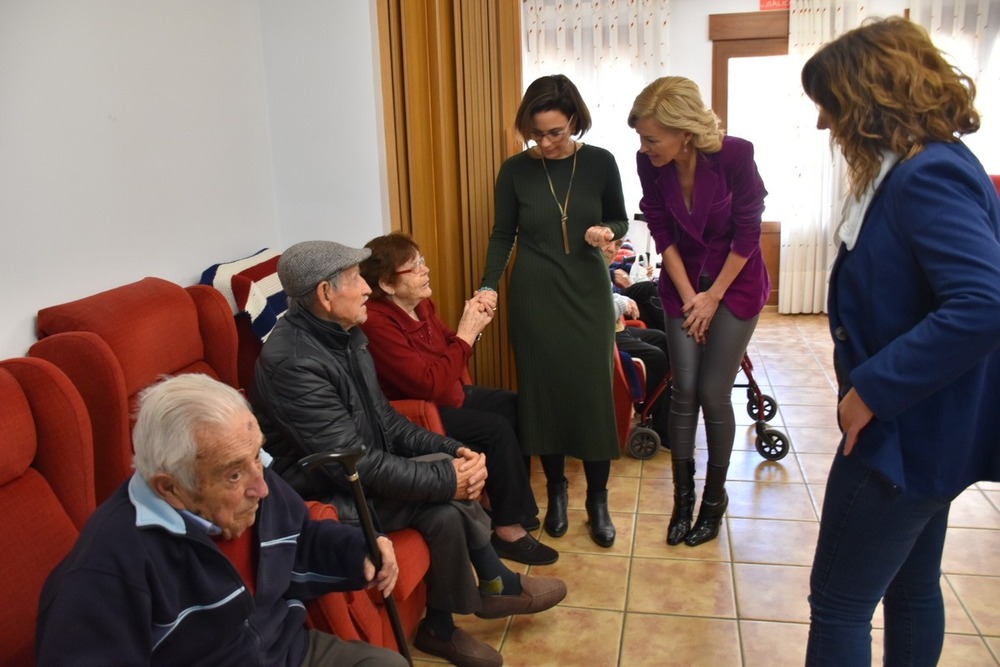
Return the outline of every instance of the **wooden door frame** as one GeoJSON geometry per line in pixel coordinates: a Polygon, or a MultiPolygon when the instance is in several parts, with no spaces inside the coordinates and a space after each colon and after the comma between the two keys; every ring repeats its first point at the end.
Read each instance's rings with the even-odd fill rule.
{"type": "Polygon", "coordinates": [[[712,107],[722,122],[723,128],[727,127],[729,59],[735,57],[747,57],[784,55],[788,54],[789,10],[709,15],[709,37],[713,44],[712,79],[712,107]]]}
{"type": "MultiPolygon", "coordinates": [[[[712,107],[725,129],[728,125],[729,58],[787,55],[790,16],[787,10],[709,15],[709,37],[713,44],[712,81],[712,107]]],[[[780,250],[780,221],[762,221],[761,247],[767,269],[772,279],[772,290],[767,303],[767,307],[776,309],[778,301],[780,250]]]]}

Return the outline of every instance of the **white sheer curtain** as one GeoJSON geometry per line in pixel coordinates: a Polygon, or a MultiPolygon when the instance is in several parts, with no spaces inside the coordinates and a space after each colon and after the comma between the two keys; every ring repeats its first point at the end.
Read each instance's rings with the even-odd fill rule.
{"type": "MultiPolygon", "coordinates": [[[[789,145],[795,148],[789,154],[794,166],[794,181],[781,185],[793,193],[789,206],[788,219],[782,220],[780,270],[779,313],[825,313],[829,269],[836,254],[832,231],[839,217],[846,186],[846,172],[840,152],[831,148],[828,132],[816,130],[817,109],[806,96],[797,80],[790,83],[790,97],[786,103],[794,107],[796,120],[790,130],[789,145]]],[[[823,44],[859,25],[865,14],[864,2],[852,0],[790,0],[789,53],[792,71],[797,78],[806,60],[823,44]]]]}
{"type": "MultiPolygon", "coordinates": [[[[591,112],[593,125],[584,140],[614,152],[622,176],[626,205],[631,213],[637,212],[641,192],[635,173],[635,153],[639,145],[634,131],[627,126],[627,117],[635,97],[649,82],[668,73],[670,5],[669,0],[523,0],[523,65],[524,87],[540,76],[563,73],[575,83],[591,112]]],[[[642,243],[646,242],[644,226],[632,228],[643,236],[642,243]]]]}
{"type": "Polygon", "coordinates": [[[982,126],[979,132],[967,136],[964,141],[983,163],[989,173],[1000,173],[1000,103],[1000,0],[912,0],[910,18],[927,29],[936,46],[946,52],[952,62],[975,80],[977,85],[976,106],[981,115],[982,126]]]}

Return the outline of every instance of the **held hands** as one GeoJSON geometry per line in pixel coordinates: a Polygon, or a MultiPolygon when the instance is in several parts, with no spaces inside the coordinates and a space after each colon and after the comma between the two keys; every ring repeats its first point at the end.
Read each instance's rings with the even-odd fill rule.
{"type": "Polygon", "coordinates": [[[473,299],[477,299],[487,307],[494,311],[497,309],[498,303],[498,296],[496,291],[490,290],[478,290],[473,294],[473,299]]]}
{"type": "Polygon", "coordinates": [[[488,300],[484,295],[493,293],[495,301],[495,292],[476,292],[471,299],[465,301],[463,313],[457,326],[456,335],[471,346],[485,327],[493,320],[496,308],[488,304],[488,300]]]}
{"type": "Polygon", "coordinates": [[[460,500],[475,500],[479,498],[483,491],[488,473],[486,467],[486,455],[471,450],[467,447],[462,447],[457,450],[456,458],[452,462],[456,472],[456,491],[453,499],[460,500]]]}
{"type": "Polygon", "coordinates": [[[854,388],[851,388],[838,405],[838,414],[841,428],[845,435],[845,443],[844,452],[845,456],[851,454],[857,441],[859,432],[873,419],[873,413],[854,388]]]}
{"type": "Polygon", "coordinates": [[[375,586],[385,597],[389,597],[397,582],[399,571],[392,542],[386,536],[380,536],[375,539],[381,555],[382,567],[376,576],[374,565],[369,557],[364,558],[363,571],[366,580],[370,582],[369,587],[375,586]]]}
{"type": "Polygon", "coordinates": [[[705,343],[709,327],[721,300],[708,291],[695,294],[683,304],[682,309],[686,317],[682,325],[689,335],[694,337],[697,343],[701,344],[705,343]]]}
{"type": "Polygon", "coordinates": [[[596,225],[588,228],[585,233],[585,241],[590,245],[594,247],[601,248],[613,239],[613,232],[608,228],[600,225],[596,225]]]}

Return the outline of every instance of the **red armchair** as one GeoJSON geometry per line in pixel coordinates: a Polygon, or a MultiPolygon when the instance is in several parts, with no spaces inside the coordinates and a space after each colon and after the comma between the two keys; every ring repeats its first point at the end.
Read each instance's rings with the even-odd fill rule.
{"type": "MultiPolygon", "coordinates": [[[[237,331],[231,308],[221,293],[211,286],[199,285],[185,288],[159,278],[146,279],[38,312],[38,340],[29,355],[46,359],[61,367],[80,391],[92,422],[98,503],[103,500],[132,473],[131,424],[138,393],[163,376],[199,371],[237,388],[237,331]]],[[[330,594],[314,605],[316,627],[335,629],[343,638],[360,638],[394,648],[395,644],[384,607],[376,599],[366,593],[330,594]]],[[[414,631],[427,602],[423,579],[430,562],[426,544],[414,530],[391,533],[401,568],[397,599],[407,632],[414,631]]],[[[326,508],[323,515],[336,516],[334,508],[326,508]]]]}
{"type": "Polygon", "coordinates": [[[229,308],[219,293],[207,286],[183,287],[158,278],[145,278],[139,281],[75,301],[43,309],[38,313],[37,330],[39,341],[30,348],[29,355],[50,361],[63,370],[80,392],[92,420],[97,503],[103,502],[131,473],[131,434],[132,418],[138,393],[162,376],[193,372],[203,373],[232,386],[238,386],[236,367],[236,331],[229,308]]]}
{"type": "Polygon", "coordinates": [[[52,570],[68,553],[78,538],[80,530],[95,507],[90,422],[81,397],[67,377],[50,363],[37,359],[18,358],[0,361],[0,554],[0,661],[2,665],[34,665],[36,621],[40,591],[45,580],[52,570]]]}

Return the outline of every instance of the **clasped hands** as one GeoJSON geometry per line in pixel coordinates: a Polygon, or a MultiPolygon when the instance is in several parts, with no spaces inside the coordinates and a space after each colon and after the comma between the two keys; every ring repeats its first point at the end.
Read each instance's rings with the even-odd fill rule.
{"type": "Polygon", "coordinates": [[[710,324],[716,313],[721,300],[707,291],[698,293],[683,304],[682,310],[686,318],[681,326],[687,331],[689,336],[693,336],[698,344],[705,344],[710,324]]]}
{"type": "Polygon", "coordinates": [[[452,461],[456,474],[456,490],[453,498],[457,500],[477,500],[483,492],[488,474],[486,467],[486,455],[476,452],[467,447],[461,447],[456,451],[456,456],[452,461]]]}
{"type": "Polygon", "coordinates": [[[495,291],[476,291],[471,298],[465,301],[463,312],[455,333],[471,345],[495,316],[497,296],[495,291]]]}

